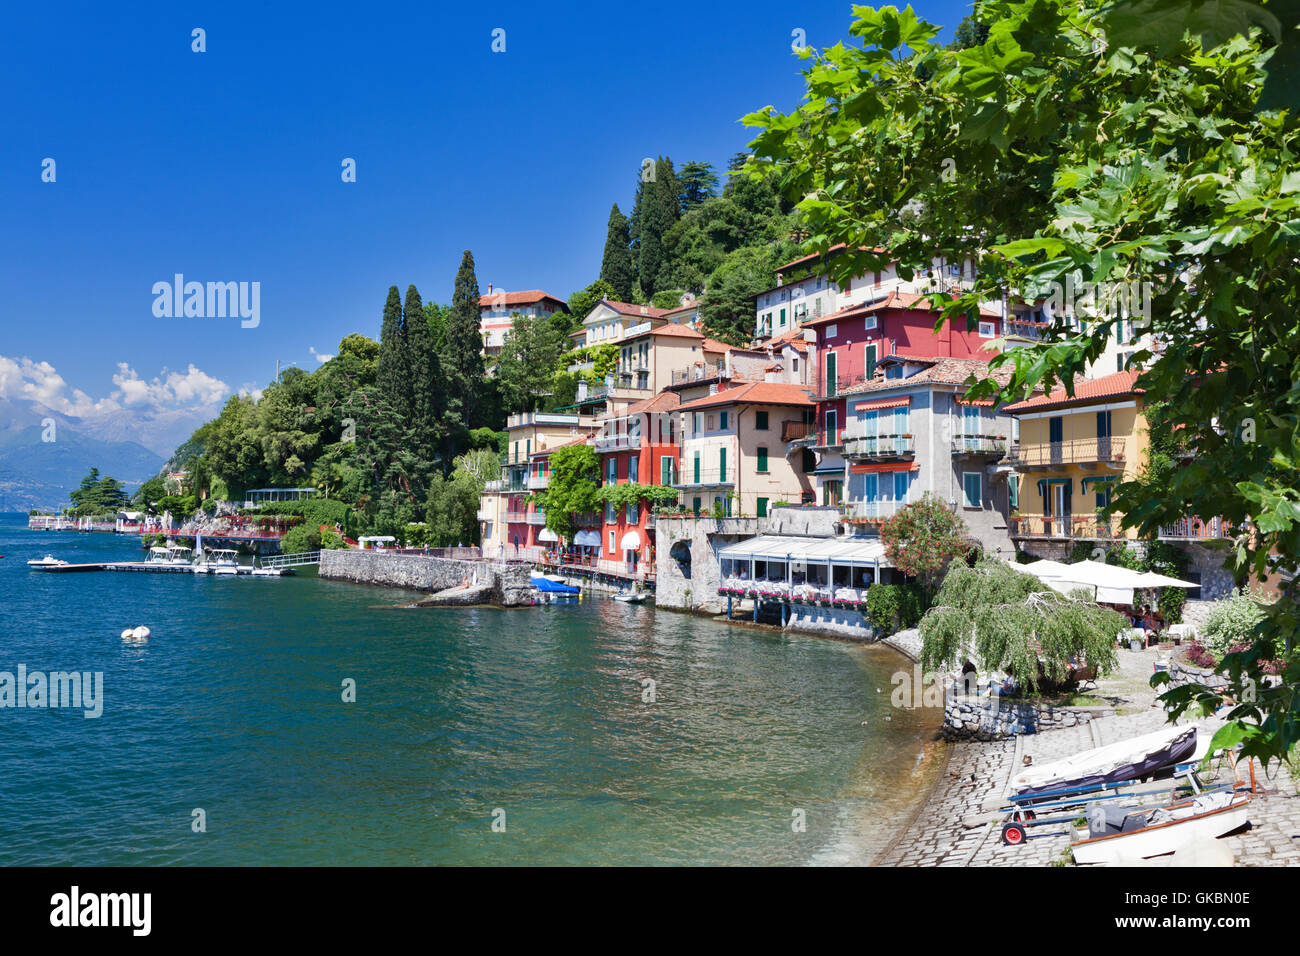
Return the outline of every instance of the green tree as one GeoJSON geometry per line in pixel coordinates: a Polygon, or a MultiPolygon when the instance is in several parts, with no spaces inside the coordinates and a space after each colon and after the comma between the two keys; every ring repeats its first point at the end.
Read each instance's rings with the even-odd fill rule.
{"type": "Polygon", "coordinates": [[[678,172],[679,198],[680,209],[683,214],[717,194],[719,179],[711,164],[706,162],[692,161],[684,164],[678,172]]]}
{"type": "Polygon", "coordinates": [[[513,318],[510,332],[506,335],[497,363],[497,378],[503,401],[509,410],[523,412],[533,410],[546,400],[555,376],[561,353],[561,345],[545,316],[531,317],[517,313],[513,318]]]}
{"type": "Polygon", "coordinates": [[[390,286],[382,315],[381,333],[377,372],[378,384],[392,407],[401,415],[410,414],[409,394],[410,370],[408,366],[402,306],[398,286],[390,286]]]}
{"type": "Polygon", "coordinates": [[[882,524],[880,534],[881,543],[892,566],[905,574],[918,580],[928,597],[941,573],[955,559],[964,557],[972,552],[974,545],[964,521],[935,494],[927,491],[920,500],[904,506],[882,524]]]}
{"type": "Polygon", "coordinates": [[[411,376],[407,385],[410,395],[411,419],[410,423],[419,453],[425,459],[431,461],[436,457],[447,404],[443,372],[423,303],[416,287],[412,284],[408,288],[403,312],[405,329],[406,363],[411,376]]]}
{"type": "MultiPolygon", "coordinates": [[[[1072,383],[1130,317],[1162,345],[1134,356],[1148,400],[1168,404],[1164,422],[1184,436],[1187,454],[1157,498],[1139,481],[1120,484],[1114,501],[1126,524],[1145,535],[1188,515],[1221,516],[1241,532],[1232,541],[1231,565],[1239,584],[1275,569],[1293,576],[1300,566],[1300,392],[1295,387],[1300,288],[1294,280],[1300,249],[1300,118],[1290,66],[1296,30],[1294,14],[1281,23],[1270,7],[1236,4],[1233,16],[1213,17],[1219,7],[1151,0],[1100,5],[1082,0],[981,0],[971,15],[989,30],[984,42],[961,49],[936,44],[937,29],[907,9],[856,7],[851,33],[860,45],[837,45],[813,57],[806,72],[808,99],[791,115],[765,109],[745,119],[758,128],[750,174],[779,177],[809,226],[808,252],[847,245],[827,266],[838,282],[878,266],[886,247],[905,279],[933,257],[977,263],[974,287],[944,302],[942,321],[964,315],[973,328],[979,303],[1016,291],[1028,300],[1056,299],[1065,287],[1101,289],[1104,296],[1075,310],[1087,323],[1055,322],[1040,342],[1005,352],[990,364],[1013,369],[1001,398],[1021,398],[1035,384],[1072,383]],[[1126,295],[1127,310],[1112,305],[1115,290],[1126,295]]],[[[1244,745],[1244,753],[1268,761],[1289,755],[1300,735],[1300,661],[1289,667],[1278,687],[1264,684],[1258,651],[1227,656],[1228,696],[1241,702],[1211,746],[1244,745]]],[[[1288,647],[1300,628],[1296,591],[1289,586],[1261,625],[1261,649],[1272,641],[1288,647]]],[[[1162,698],[1174,715],[1215,708],[1224,696],[1190,685],[1165,692],[1162,698]]],[[[969,393],[987,399],[1000,391],[990,379],[969,393]]]]}
{"type": "Polygon", "coordinates": [[[485,411],[483,345],[480,330],[480,294],[471,251],[465,250],[457,275],[447,325],[446,350],[442,357],[442,367],[446,380],[447,410],[455,431],[464,432],[490,423],[481,420],[485,411]]]}
{"type": "Polygon", "coordinates": [[[584,514],[595,510],[598,504],[597,494],[600,476],[599,459],[592,446],[583,444],[558,448],[551,455],[551,477],[547,488],[535,494],[539,508],[546,513],[546,526],[566,540],[571,539],[575,530],[574,515],[584,514]]]}
{"type": "Polygon", "coordinates": [[[680,216],[679,191],[671,160],[660,156],[654,164],[654,181],[645,184],[639,222],[638,278],[643,295],[651,295],[659,286],[660,273],[666,263],[662,238],[680,216]]]}
{"type": "Polygon", "coordinates": [[[606,243],[604,249],[600,273],[600,279],[607,283],[611,292],[611,298],[621,301],[630,301],[633,285],[636,279],[630,245],[628,221],[620,211],[618,205],[614,204],[611,209],[608,222],[606,243]]]}
{"type": "Polygon", "coordinates": [[[920,621],[919,630],[922,641],[921,664],[927,670],[952,669],[971,658],[982,669],[1009,672],[1031,690],[1038,685],[1040,660],[1044,674],[1055,683],[1061,683],[1072,660],[1086,660],[1102,676],[1117,667],[1116,637],[1126,623],[1117,613],[1080,597],[1067,597],[1044,586],[1037,578],[1016,570],[1000,560],[984,558],[971,567],[955,563],[943,581],[934,604],[920,621]]]}

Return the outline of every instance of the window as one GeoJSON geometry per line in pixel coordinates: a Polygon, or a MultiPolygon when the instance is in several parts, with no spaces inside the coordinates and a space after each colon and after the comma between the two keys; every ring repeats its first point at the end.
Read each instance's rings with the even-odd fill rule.
{"type": "Polygon", "coordinates": [[[692,433],[697,435],[703,431],[703,413],[699,412],[694,413],[692,433]]]}
{"type": "Polygon", "coordinates": [[[606,484],[615,484],[617,481],[617,458],[611,457],[607,459],[606,474],[606,484]]]}
{"type": "Polygon", "coordinates": [[[1008,480],[1008,502],[1011,510],[1018,510],[1018,492],[1019,476],[1011,475],[1008,480]]]}
{"type": "Polygon", "coordinates": [[[783,308],[779,310],[779,321],[780,327],[784,328],[786,324],[786,310],[783,308]]]}
{"type": "Polygon", "coordinates": [[[605,515],[605,524],[614,524],[617,520],[617,513],[614,504],[607,501],[605,515]]]}
{"type": "Polygon", "coordinates": [[[832,445],[836,443],[837,431],[837,409],[828,409],[825,414],[824,423],[825,429],[825,433],[822,437],[822,444],[827,445],[832,445]]]}
{"type": "Polygon", "coordinates": [[[759,473],[768,473],[768,449],[761,446],[757,448],[757,469],[759,473]]]}
{"type": "Polygon", "coordinates": [[[526,452],[525,454],[528,458],[531,454],[531,439],[526,441],[526,452]]]}
{"type": "Polygon", "coordinates": [[[841,503],[842,495],[842,481],[833,480],[827,481],[823,484],[823,506],[836,506],[841,503]]]}
{"type": "Polygon", "coordinates": [[[719,482],[725,482],[727,479],[727,448],[719,448],[719,482]]]}
{"type": "Polygon", "coordinates": [[[837,324],[831,324],[826,327],[825,334],[828,339],[837,336],[837,324]]]}
{"type": "Polygon", "coordinates": [[[1110,411],[1101,411],[1096,413],[1097,435],[1098,438],[1109,438],[1112,434],[1112,420],[1110,411]]]}
{"type": "Polygon", "coordinates": [[[759,497],[757,500],[757,517],[762,518],[767,516],[769,499],[765,497],[759,497]]]}
{"type": "Polygon", "coordinates": [[[729,413],[723,410],[720,414],[720,430],[727,431],[729,424],[729,413]]]}
{"type": "Polygon", "coordinates": [[[769,413],[766,411],[757,411],[755,414],[755,426],[756,430],[769,430],[769,413]]]}
{"type": "Polygon", "coordinates": [[[910,476],[910,472],[896,472],[894,475],[894,498],[896,502],[903,503],[907,501],[910,476]]]}
{"type": "Polygon", "coordinates": [[[701,472],[701,452],[697,450],[694,454],[694,483],[698,484],[700,482],[701,472]]]}
{"type": "Polygon", "coordinates": [[[673,458],[668,456],[661,456],[661,485],[670,486],[676,483],[675,466],[675,462],[673,458]]]}
{"type": "Polygon", "coordinates": [[[792,360],[792,371],[797,374],[799,370],[799,359],[796,355],[792,360]]]}
{"type": "Polygon", "coordinates": [[[616,549],[616,536],[617,532],[611,529],[608,533],[608,549],[610,553],[615,553],[616,549]]]}
{"type": "Polygon", "coordinates": [[[838,358],[836,353],[832,352],[826,354],[825,369],[825,387],[824,394],[829,397],[834,397],[837,393],[837,364],[838,358]]]}
{"type": "Polygon", "coordinates": [[[864,358],[865,376],[868,380],[873,377],[875,371],[877,359],[877,347],[873,342],[864,346],[864,358]]]}
{"type": "Polygon", "coordinates": [[[634,483],[639,481],[639,458],[634,456],[629,459],[628,466],[628,481],[634,483]]]}
{"type": "Polygon", "coordinates": [[[903,369],[901,365],[897,364],[892,364],[887,367],[885,375],[886,379],[899,379],[903,378],[903,369]]]}
{"type": "Polygon", "coordinates": [[[706,416],[706,427],[705,425],[707,431],[713,431],[715,426],[715,422],[714,415],[710,414],[706,416]]]}
{"type": "Polygon", "coordinates": [[[692,508],[694,515],[698,517],[701,511],[702,499],[698,496],[693,498],[693,504],[692,508]]]}
{"type": "Polygon", "coordinates": [[[864,317],[864,328],[869,331],[878,328],[878,318],[875,314],[864,317]]]}
{"type": "Polygon", "coordinates": [[[626,512],[626,520],[629,525],[635,525],[639,524],[639,504],[635,503],[627,505],[626,512]]]}
{"type": "Polygon", "coordinates": [[[1063,439],[1063,418],[1059,416],[1049,418],[1049,441],[1053,444],[1060,444],[1063,439]]]}
{"type": "Polygon", "coordinates": [[[964,472],[963,478],[964,506],[968,508],[980,508],[982,501],[982,477],[980,473],[964,472]]]}
{"type": "Polygon", "coordinates": [[[990,321],[980,321],[978,331],[980,338],[993,338],[996,334],[996,326],[994,322],[990,321]]]}

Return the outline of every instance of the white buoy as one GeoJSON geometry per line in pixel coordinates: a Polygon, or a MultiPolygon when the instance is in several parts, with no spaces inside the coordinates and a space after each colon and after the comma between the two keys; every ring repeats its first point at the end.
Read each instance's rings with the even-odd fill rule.
{"type": "Polygon", "coordinates": [[[121,632],[121,639],[125,641],[133,639],[134,634],[134,630],[131,628],[127,628],[121,632]]]}
{"type": "Polygon", "coordinates": [[[149,628],[144,626],[134,628],[133,635],[136,640],[145,640],[149,638],[151,632],[149,628]]]}

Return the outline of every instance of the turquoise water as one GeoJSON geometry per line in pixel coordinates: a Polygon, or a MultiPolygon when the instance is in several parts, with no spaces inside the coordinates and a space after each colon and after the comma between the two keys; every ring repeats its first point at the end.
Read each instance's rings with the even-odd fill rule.
{"type": "Polygon", "coordinates": [[[934,773],[933,714],[891,710],[889,675],[906,665],[892,651],[782,635],[596,598],[574,606],[503,611],[397,609],[410,593],[318,580],[313,573],[285,579],[118,573],[52,574],[30,571],[24,561],[49,553],[73,561],[136,558],[138,541],[114,535],[27,531],[25,516],[0,515],[0,671],[103,671],[103,715],[89,720],[78,710],[0,708],[0,864],[788,864],[868,861],[894,832],[934,773]],[[125,644],[119,632],[142,623],[153,631],[146,644],[125,644]],[[341,701],[347,678],[356,681],[356,703],[341,701]],[[192,831],[195,808],[205,811],[207,832],[192,831]],[[646,678],[655,681],[655,703],[642,701],[646,678]],[[805,832],[792,831],[795,809],[804,811],[805,832]]]}

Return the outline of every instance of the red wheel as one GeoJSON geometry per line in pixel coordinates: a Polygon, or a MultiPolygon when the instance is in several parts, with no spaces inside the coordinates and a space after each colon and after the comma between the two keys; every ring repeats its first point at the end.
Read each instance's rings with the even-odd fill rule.
{"type": "Polygon", "coordinates": [[[1027,838],[1026,830],[1022,825],[1015,823],[1012,823],[1003,825],[1002,834],[1002,840],[1004,844],[1013,846],[1023,844],[1027,838]]]}

